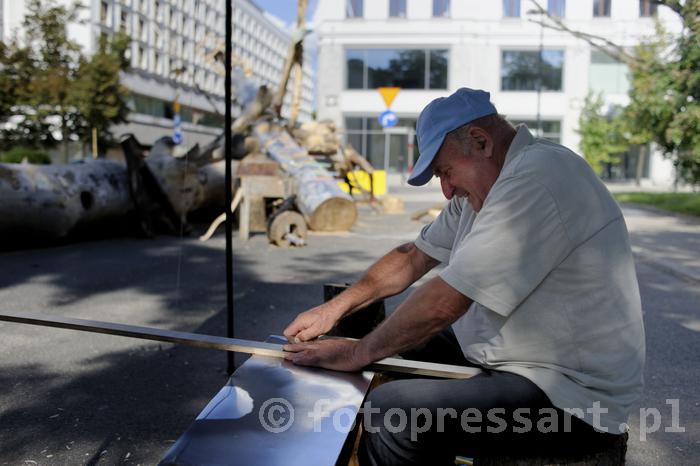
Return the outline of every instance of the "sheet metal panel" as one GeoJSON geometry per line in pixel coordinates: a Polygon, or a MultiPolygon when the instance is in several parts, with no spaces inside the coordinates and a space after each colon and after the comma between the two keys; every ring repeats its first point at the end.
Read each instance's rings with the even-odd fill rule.
{"type": "Polygon", "coordinates": [[[300,367],[280,359],[263,356],[253,356],[242,365],[204,409],[194,422],[166,454],[160,465],[241,465],[292,466],[335,465],[374,375],[372,372],[347,373],[300,367]]]}

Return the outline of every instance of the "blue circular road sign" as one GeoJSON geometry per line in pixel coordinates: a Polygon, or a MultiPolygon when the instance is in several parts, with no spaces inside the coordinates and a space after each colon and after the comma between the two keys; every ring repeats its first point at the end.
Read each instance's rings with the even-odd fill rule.
{"type": "Polygon", "coordinates": [[[390,110],[386,110],[379,116],[378,120],[382,127],[391,127],[396,125],[398,121],[397,115],[390,110]]]}

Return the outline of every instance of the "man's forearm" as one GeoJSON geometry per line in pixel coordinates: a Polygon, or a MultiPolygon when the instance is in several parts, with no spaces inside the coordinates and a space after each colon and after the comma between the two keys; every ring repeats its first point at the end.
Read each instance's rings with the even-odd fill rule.
{"type": "Polygon", "coordinates": [[[394,313],[372,332],[360,341],[357,350],[357,356],[364,365],[380,359],[398,354],[426,342],[448,325],[452,323],[465,313],[472,303],[471,299],[463,295],[449,285],[438,276],[423,285],[410,295],[397,309],[394,313]]]}
{"type": "Polygon", "coordinates": [[[334,307],[342,310],[342,317],[350,314],[380,299],[398,294],[403,291],[440,262],[428,256],[417,248],[414,243],[406,243],[394,249],[374,263],[361,278],[360,280],[333,300],[334,307]]]}

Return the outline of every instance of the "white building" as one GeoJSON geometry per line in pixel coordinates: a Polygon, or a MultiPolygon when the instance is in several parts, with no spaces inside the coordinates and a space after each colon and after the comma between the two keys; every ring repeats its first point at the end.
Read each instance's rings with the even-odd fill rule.
{"type": "MultiPolygon", "coordinates": [[[[83,47],[84,52],[91,53],[97,49],[100,35],[123,29],[132,39],[130,50],[131,70],[122,76],[122,83],[131,90],[129,123],[114,128],[114,134],[134,133],[140,141],[150,144],[163,135],[173,135],[174,100],[178,100],[181,107],[182,130],[185,147],[208,142],[221,132],[223,125],[224,103],[224,68],[212,58],[213,52],[224,47],[226,0],[89,0],[82,3],[87,6],[82,13],[83,24],[69,24],[69,36],[83,47]]],[[[264,12],[249,0],[233,0],[233,60],[242,62],[256,84],[265,84],[276,90],[281,77],[292,33],[282,21],[264,12]]],[[[9,38],[16,31],[21,34],[21,23],[26,12],[25,1],[0,0],[0,37],[9,38]]],[[[313,100],[313,73],[311,64],[305,64],[299,121],[311,119],[313,100]]],[[[291,101],[291,79],[285,102],[291,101]]],[[[69,5],[73,1],[57,0],[58,4],[69,5]]],[[[283,109],[283,116],[288,109],[287,104],[283,109]]]]}
{"type": "MultiPolygon", "coordinates": [[[[346,138],[376,166],[383,166],[385,148],[389,147],[389,168],[404,170],[410,163],[406,135],[385,135],[376,117],[387,108],[376,89],[381,86],[398,86],[402,88],[390,108],[399,118],[398,126],[413,127],[420,110],[434,98],[446,95],[463,86],[488,90],[499,111],[515,123],[524,122],[533,130],[538,129],[538,113],[542,135],[576,149],[580,139],[576,131],[581,108],[588,91],[603,92],[608,103],[625,104],[628,85],[626,66],[615,62],[569,34],[546,29],[531,21],[539,18],[530,0],[325,0],[320,2],[315,17],[319,43],[318,97],[318,117],[331,119],[346,130],[346,138]],[[538,92],[541,65],[542,85],[538,92]]],[[[661,6],[657,12],[647,0],[540,0],[541,5],[564,19],[571,28],[603,36],[622,46],[635,46],[641,38],[654,32],[654,15],[673,29],[678,23],[674,13],[661,6]]],[[[671,163],[655,154],[647,163],[644,176],[657,185],[670,183],[675,175],[671,163]]],[[[617,178],[634,177],[636,154],[628,154],[619,167],[612,167],[610,175],[617,178]]]]}

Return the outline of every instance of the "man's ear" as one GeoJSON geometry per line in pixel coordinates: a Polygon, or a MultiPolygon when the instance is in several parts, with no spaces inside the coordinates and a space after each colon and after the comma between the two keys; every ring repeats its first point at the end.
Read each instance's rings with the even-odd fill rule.
{"type": "Polygon", "coordinates": [[[474,147],[486,157],[491,157],[493,154],[493,140],[488,132],[481,128],[475,126],[470,129],[469,137],[470,136],[474,143],[474,147]]]}

